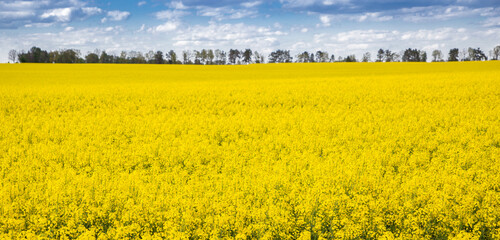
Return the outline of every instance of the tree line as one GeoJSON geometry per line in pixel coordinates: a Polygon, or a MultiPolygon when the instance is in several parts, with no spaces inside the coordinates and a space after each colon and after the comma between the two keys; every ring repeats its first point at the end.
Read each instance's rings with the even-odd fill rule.
{"type": "MultiPolygon", "coordinates": [[[[97,49],[84,55],[77,49],[68,49],[51,51],[43,50],[38,47],[32,47],[30,50],[18,52],[15,50],[9,50],[9,62],[32,63],[107,63],[130,64],[186,64],[209,65],[230,65],[260,63],[266,63],[266,56],[256,51],[249,49],[241,50],[235,49],[231,49],[227,52],[219,49],[206,49],[190,51],[185,49],[179,56],[173,49],[165,53],[161,51],[149,51],[145,53],[137,51],[123,51],[118,55],[108,53],[97,49]]],[[[311,52],[305,51],[296,55],[294,59],[289,50],[277,50],[270,53],[267,57],[267,63],[286,63],[297,62],[301,63],[324,62],[372,62],[372,57],[370,52],[365,52],[359,60],[354,54],[345,57],[339,56],[336,59],[334,54],[329,55],[328,51],[321,51],[311,52]]],[[[456,61],[474,61],[499,60],[500,56],[500,46],[497,46],[489,52],[490,57],[488,58],[481,48],[468,48],[461,50],[457,48],[450,49],[446,57],[440,50],[431,51],[432,62],[456,61]]],[[[409,48],[400,52],[394,52],[388,49],[378,49],[374,62],[428,62],[427,52],[422,50],[409,48]]]]}

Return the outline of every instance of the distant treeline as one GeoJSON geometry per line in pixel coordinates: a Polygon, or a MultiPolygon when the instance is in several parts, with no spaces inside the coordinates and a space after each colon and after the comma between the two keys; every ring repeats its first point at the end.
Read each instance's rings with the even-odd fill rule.
{"type": "MultiPolygon", "coordinates": [[[[53,51],[47,51],[37,47],[32,47],[30,50],[18,52],[14,50],[9,51],[9,61],[13,62],[30,63],[107,63],[130,64],[187,64],[210,65],[227,65],[259,63],[266,63],[266,59],[264,55],[256,51],[249,49],[241,50],[235,49],[231,49],[227,52],[219,49],[214,50],[210,49],[196,50],[193,51],[185,50],[179,56],[175,51],[171,50],[165,53],[161,51],[151,51],[144,53],[137,51],[123,51],[118,55],[110,54],[105,51],[96,50],[83,56],[79,50],[73,49],[69,49],[53,51]]],[[[331,55],[326,51],[321,51],[311,52],[305,51],[292,57],[289,50],[276,50],[267,56],[267,63],[316,62],[372,62],[371,52],[365,52],[360,60],[354,55],[349,55],[346,57],[331,55]]],[[[479,48],[469,48],[461,50],[454,48],[449,50],[447,57],[439,50],[434,50],[431,55],[433,62],[454,61],[485,61],[489,59],[484,52],[479,48]]],[[[428,59],[427,52],[421,50],[409,48],[398,53],[382,49],[378,50],[374,62],[427,62],[428,59]]],[[[500,46],[496,46],[489,54],[491,60],[498,60],[500,57],[500,46]]]]}

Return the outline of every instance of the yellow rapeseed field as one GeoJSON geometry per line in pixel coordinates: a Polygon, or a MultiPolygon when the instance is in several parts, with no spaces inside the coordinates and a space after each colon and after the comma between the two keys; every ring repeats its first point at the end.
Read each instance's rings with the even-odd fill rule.
{"type": "Polygon", "coordinates": [[[276,64],[237,66],[112,65],[0,64],[0,239],[328,239],[500,239],[500,61],[462,63],[370,63],[276,64]]]}

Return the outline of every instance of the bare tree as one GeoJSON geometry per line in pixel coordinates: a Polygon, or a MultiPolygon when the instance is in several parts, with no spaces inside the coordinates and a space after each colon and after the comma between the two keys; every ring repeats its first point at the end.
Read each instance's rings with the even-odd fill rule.
{"type": "Polygon", "coordinates": [[[398,53],[394,52],[393,53],[393,62],[401,62],[401,57],[402,55],[398,53]]]}
{"type": "Polygon", "coordinates": [[[435,50],[432,52],[433,62],[439,62],[443,61],[442,58],[442,53],[441,51],[436,49],[437,50],[435,50]]]}
{"type": "Polygon", "coordinates": [[[183,64],[189,64],[191,63],[191,59],[192,55],[191,51],[187,50],[184,50],[182,54],[183,58],[183,64]]]}
{"type": "Polygon", "coordinates": [[[215,57],[214,53],[212,49],[209,49],[207,52],[207,58],[208,64],[213,64],[213,61],[215,57]]]}
{"type": "Polygon", "coordinates": [[[301,63],[306,63],[310,61],[310,54],[306,51],[297,55],[296,56],[296,62],[301,63]]]}
{"type": "Polygon", "coordinates": [[[371,53],[369,52],[365,52],[367,53],[364,53],[362,58],[362,62],[370,62],[371,60],[371,53]]]}
{"type": "Polygon", "coordinates": [[[154,61],[154,57],[155,53],[154,52],[150,50],[151,51],[149,51],[145,54],[145,58],[146,62],[151,63],[154,61]]]}
{"type": "Polygon", "coordinates": [[[473,48],[469,47],[468,50],[468,60],[471,61],[480,61],[487,60],[487,56],[484,53],[480,48],[473,48]]]}
{"type": "Polygon", "coordinates": [[[463,50],[459,52],[460,60],[461,61],[470,61],[467,56],[468,56],[468,49],[463,49],[463,50]]]}
{"type": "Polygon", "coordinates": [[[17,51],[13,49],[9,51],[8,56],[9,60],[13,63],[15,63],[17,59],[17,51]]]}
{"type": "Polygon", "coordinates": [[[259,52],[255,51],[254,54],[254,62],[257,63],[263,63],[265,62],[265,58],[264,55],[260,54],[259,52]]]}
{"type": "Polygon", "coordinates": [[[500,56],[500,45],[498,46],[497,46],[492,50],[491,59],[495,60],[499,60],[500,56]]]}
{"type": "Polygon", "coordinates": [[[219,49],[216,49],[214,52],[215,60],[215,64],[220,65],[225,65],[226,63],[226,53],[223,51],[219,49]]]}

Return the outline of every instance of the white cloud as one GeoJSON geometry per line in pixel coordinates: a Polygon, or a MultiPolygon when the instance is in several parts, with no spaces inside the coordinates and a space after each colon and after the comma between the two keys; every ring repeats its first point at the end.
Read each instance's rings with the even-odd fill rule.
{"type": "Polygon", "coordinates": [[[347,47],[347,49],[352,50],[366,50],[369,46],[369,44],[348,44],[347,47]]]}
{"type": "MultiPolygon", "coordinates": [[[[492,18],[500,16],[500,8],[487,7],[481,8],[472,8],[464,6],[427,6],[425,7],[420,7],[404,8],[379,12],[370,12],[368,11],[360,13],[351,13],[347,14],[342,12],[335,14],[320,14],[314,11],[309,11],[308,15],[319,15],[321,24],[317,25],[318,26],[322,25],[327,27],[331,25],[332,22],[342,22],[346,21],[363,22],[383,22],[395,20],[400,20],[415,23],[438,21],[444,21],[461,18],[488,17],[492,18]]],[[[471,21],[478,21],[476,18],[471,21]]],[[[495,24],[490,23],[490,25],[495,26],[495,24]]]]}
{"type": "Polygon", "coordinates": [[[130,16],[130,12],[124,11],[119,11],[115,10],[117,11],[109,11],[107,14],[107,15],[111,21],[121,21],[126,19],[130,16]]]}
{"type": "Polygon", "coordinates": [[[156,12],[155,15],[156,18],[160,20],[167,19],[178,19],[182,17],[190,14],[189,12],[180,10],[166,10],[164,11],[156,12]]]}
{"type": "Polygon", "coordinates": [[[376,30],[370,29],[372,30],[355,30],[346,32],[342,32],[335,35],[330,38],[333,41],[340,43],[367,43],[376,42],[391,41],[395,39],[399,36],[399,31],[376,30]]]}
{"type": "Polygon", "coordinates": [[[30,17],[35,16],[35,12],[33,11],[0,11],[0,19],[17,19],[30,17]]]}
{"type": "Polygon", "coordinates": [[[243,9],[235,9],[227,7],[220,7],[216,8],[210,7],[198,7],[197,15],[199,16],[210,17],[218,21],[220,21],[226,19],[239,19],[247,17],[254,17],[259,13],[255,10],[243,9]]]}
{"type": "Polygon", "coordinates": [[[209,47],[216,46],[223,48],[236,47],[251,47],[260,48],[273,46],[278,43],[278,36],[282,36],[287,34],[280,31],[274,31],[270,28],[243,24],[244,23],[234,24],[223,24],[211,23],[207,26],[196,25],[188,29],[179,31],[173,39],[175,41],[174,46],[197,46],[201,45],[209,47]]]}
{"type": "Polygon", "coordinates": [[[307,33],[308,32],[308,28],[302,28],[301,31],[303,33],[307,33]]]}
{"type": "Polygon", "coordinates": [[[65,23],[75,20],[82,20],[89,16],[90,16],[102,13],[101,8],[89,6],[89,3],[79,0],[61,0],[57,1],[53,0],[5,0],[0,2],[0,28],[15,28],[27,25],[36,26],[41,24],[56,23],[65,23]]]}
{"type": "Polygon", "coordinates": [[[368,12],[370,13],[366,13],[359,15],[351,17],[352,20],[356,20],[360,22],[369,21],[381,22],[385,21],[389,21],[393,19],[393,16],[388,15],[384,15],[380,12],[368,12]]]}
{"type": "MultiPolygon", "coordinates": [[[[314,34],[311,42],[312,44],[304,49],[308,51],[315,48],[327,50],[337,56],[344,56],[350,54],[354,54],[360,56],[367,51],[374,53],[380,48],[392,50],[394,52],[398,52],[408,48],[415,48],[430,52],[436,48],[445,52],[452,48],[482,47],[484,49],[492,48],[495,45],[491,42],[497,42],[500,37],[500,28],[493,28],[487,31],[480,29],[474,29],[443,27],[444,28],[427,29],[423,29],[408,31],[382,30],[375,29],[367,30],[356,30],[341,32],[334,34],[328,33],[314,34]]],[[[293,48],[299,48],[304,45],[298,45],[290,44],[293,48]]],[[[305,40],[295,42],[304,42],[305,40]]]]}
{"type": "Polygon", "coordinates": [[[145,1],[139,1],[137,5],[138,5],[139,7],[144,5],[148,2],[145,1]]]}
{"type": "Polygon", "coordinates": [[[489,18],[484,21],[483,24],[484,27],[500,27],[500,17],[491,17],[493,18],[489,18]]]}
{"type": "Polygon", "coordinates": [[[43,19],[52,19],[58,22],[67,22],[71,20],[71,17],[73,10],[72,8],[58,8],[56,9],[52,9],[45,12],[40,16],[42,20],[43,19]]]}
{"type": "Polygon", "coordinates": [[[432,51],[438,49],[444,48],[445,44],[441,43],[442,44],[437,43],[433,43],[435,44],[426,45],[422,47],[422,50],[431,52],[432,51]]]}
{"type": "Polygon", "coordinates": [[[124,43],[118,42],[119,38],[115,36],[123,31],[123,29],[119,27],[112,27],[111,30],[103,28],[87,28],[76,30],[70,27],[66,27],[63,31],[57,32],[34,33],[22,35],[22,40],[15,36],[4,36],[0,37],[0,41],[8,44],[10,48],[17,49],[27,49],[34,45],[41,47],[41,48],[51,50],[65,48],[76,48],[82,50],[89,50],[94,48],[99,43],[99,48],[105,48],[114,49],[114,46],[123,46],[124,43]],[[70,34],[66,31],[71,31],[71,34],[70,34]]]}
{"type": "Polygon", "coordinates": [[[331,25],[330,23],[332,20],[331,16],[327,15],[321,15],[320,18],[320,20],[324,27],[325,26],[327,27],[331,25]]]}
{"type": "Polygon", "coordinates": [[[172,1],[168,6],[171,8],[175,9],[182,10],[188,9],[188,7],[183,4],[182,1],[172,1]]]}
{"type": "Polygon", "coordinates": [[[481,8],[471,8],[464,6],[429,6],[425,7],[404,8],[393,13],[395,16],[404,20],[407,21],[416,23],[430,21],[444,21],[452,19],[469,17],[478,16],[492,16],[497,14],[500,9],[496,9],[491,7],[481,8]]]}
{"type": "Polygon", "coordinates": [[[142,24],[140,28],[138,28],[140,29],[136,31],[138,32],[143,32],[145,29],[145,24],[142,24]]]}
{"type": "Polygon", "coordinates": [[[388,45],[390,42],[399,43],[399,45],[418,43],[422,43],[429,44],[427,43],[446,42],[456,40],[461,40],[471,34],[471,32],[464,28],[437,28],[435,29],[422,29],[414,31],[404,31],[406,32],[383,30],[376,30],[372,29],[368,30],[354,30],[345,32],[341,32],[326,38],[327,34],[317,35],[315,38],[317,43],[326,42],[330,42],[340,44],[356,44],[352,46],[362,46],[358,44],[367,44],[376,43],[380,45],[388,45]]]}
{"type": "Polygon", "coordinates": [[[102,9],[95,7],[86,7],[82,8],[82,11],[85,15],[90,16],[102,13],[102,9]]]}
{"type": "Polygon", "coordinates": [[[454,39],[466,37],[465,32],[467,31],[462,28],[457,29],[453,28],[438,28],[430,30],[424,29],[413,31],[407,31],[401,35],[401,40],[425,41],[441,41],[454,39]]]}
{"type": "Polygon", "coordinates": [[[311,47],[310,44],[300,41],[295,43],[290,47],[291,52],[292,51],[300,51],[305,49],[309,49],[311,47]]]}
{"type": "Polygon", "coordinates": [[[255,7],[262,4],[262,1],[252,1],[250,2],[245,2],[240,5],[247,8],[249,8],[255,7]]]}
{"type": "Polygon", "coordinates": [[[107,17],[101,19],[101,22],[104,23],[108,21],[120,21],[125,20],[130,16],[130,12],[124,11],[120,11],[116,10],[114,11],[110,11],[107,13],[107,17]]]}
{"type": "Polygon", "coordinates": [[[49,4],[45,1],[46,2],[40,1],[41,2],[31,1],[2,1],[4,2],[0,2],[0,9],[9,9],[13,10],[18,9],[18,10],[23,9],[30,9],[39,7],[42,3],[44,5],[48,5],[49,4]]]}
{"type": "Polygon", "coordinates": [[[152,28],[148,29],[149,32],[156,33],[170,32],[175,30],[180,26],[180,22],[176,21],[168,21],[163,24],[159,25],[154,28],[152,28]]]}
{"type": "Polygon", "coordinates": [[[314,6],[328,6],[341,5],[339,6],[349,5],[351,1],[349,0],[280,0],[280,1],[285,7],[294,8],[300,8],[314,6]]]}
{"type": "Polygon", "coordinates": [[[29,28],[33,27],[40,28],[45,28],[53,26],[55,24],[52,22],[50,23],[36,23],[28,24],[24,25],[24,27],[29,28]]]}

